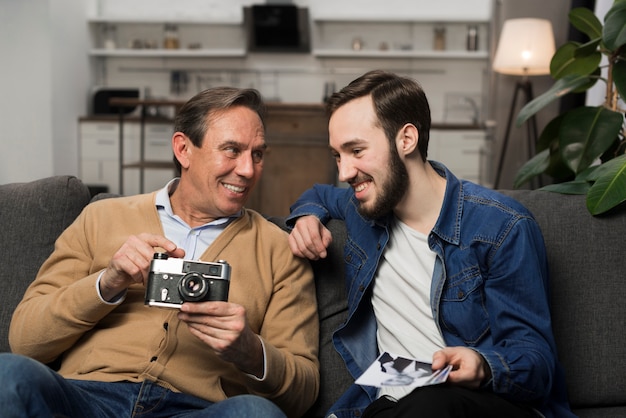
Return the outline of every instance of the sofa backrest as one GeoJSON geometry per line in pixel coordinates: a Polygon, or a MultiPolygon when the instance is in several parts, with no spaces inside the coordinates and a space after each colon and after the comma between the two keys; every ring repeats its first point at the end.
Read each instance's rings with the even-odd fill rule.
{"type": "Polygon", "coordinates": [[[551,304],[553,320],[553,330],[556,338],[559,357],[565,370],[568,390],[571,403],[574,408],[626,405],[626,376],[624,369],[626,352],[626,207],[621,207],[608,214],[594,217],[589,214],[585,204],[585,197],[578,195],[564,195],[542,191],[504,191],[528,208],[535,216],[543,233],[547,249],[551,283],[551,304]]]}
{"type": "MultiPolygon", "coordinates": [[[[503,191],[530,209],[536,217],[545,238],[550,266],[552,314],[560,360],[564,367],[571,404],[581,416],[626,416],[626,411],[617,407],[626,405],[626,376],[622,371],[626,356],[626,282],[626,260],[624,248],[626,244],[626,207],[603,216],[593,217],[586,210],[584,197],[562,195],[539,191],[503,191]],[[592,408],[603,408],[604,412],[594,413],[592,408]]],[[[73,176],[57,176],[26,183],[0,185],[0,241],[3,247],[0,253],[0,284],[3,288],[0,309],[0,352],[9,351],[7,336],[11,315],[29,283],[34,279],[40,266],[52,251],[57,237],[75,218],[90,200],[89,189],[73,176]]],[[[331,221],[328,225],[334,238],[327,258],[312,263],[316,278],[321,332],[320,348],[321,376],[320,397],[306,416],[321,416],[353,381],[332,345],[332,332],[346,320],[347,309],[343,270],[343,248],[346,232],[342,221],[331,221]]],[[[283,226],[281,218],[273,218],[273,222],[283,226]]]]}
{"type": "Polygon", "coordinates": [[[90,200],[90,190],[74,176],[56,176],[25,183],[16,183],[0,185],[0,264],[0,282],[2,299],[0,311],[0,352],[10,351],[8,344],[8,329],[13,311],[21,299],[27,287],[34,279],[40,266],[53,250],[55,240],[66,227],[71,223],[90,200]]]}

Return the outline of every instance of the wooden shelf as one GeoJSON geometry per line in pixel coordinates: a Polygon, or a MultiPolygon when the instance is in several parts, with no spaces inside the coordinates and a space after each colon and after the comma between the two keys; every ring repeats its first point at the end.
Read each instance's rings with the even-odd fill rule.
{"type": "Polygon", "coordinates": [[[96,17],[89,17],[87,21],[94,24],[105,23],[136,24],[162,24],[166,23],[192,25],[241,25],[243,21],[242,16],[233,16],[229,17],[221,16],[218,18],[200,18],[180,16],[169,17],[145,17],[115,16],[98,16],[96,17]]]}
{"type": "Polygon", "coordinates": [[[441,59],[478,59],[482,60],[488,58],[488,53],[485,51],[470,51],[456,50],[440,51],[418,50],[387,50],[383,51],[377,50],[364,50],[356,51],[348,49],[313,49],[313,55],[322,58],[347,58],[351,59],[366,58],[378,58],[382,59],[395,58],[401,59],[412,58],[441,59]]]}
{"type": "Polygon", "coordinates": [[[234,48],[232,49],[178,49],[174,50],[162,49],[93,49],[89,51],[89,55],[96,57],[145,58],[193,58],[216,57],[242,57],[246,56],[246,50],[234,48]]]}

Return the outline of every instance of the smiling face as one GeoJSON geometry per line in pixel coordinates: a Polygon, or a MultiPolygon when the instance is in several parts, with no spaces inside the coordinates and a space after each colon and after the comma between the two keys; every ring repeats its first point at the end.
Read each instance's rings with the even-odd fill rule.
{"type": "Polygon", "coordinates": [[[330,119],[329,124],[330,145],[337,161],[339,180],[348,183],[354,190],[355,196],[360,202],[359,211],[362,215],[371,219],[376,219],[386,215],[393,210],[405,194],[408,187],[408,173],[394,146],[393,150],[384,132],[377,122],[371,96],[365,96],[350,101],[335,110],[330,119]]]}
{"type": "Polygon", "coordinates": [[[179,132],[174,135],[174,149],[182,167],[180,184],[172,199],[176,197],[177,207],[182,209],[186,216],[203,223],[219,218],[235,214],[242,208],[261,175],[263,166],[263,159],[266,147],[263,124],[258,114],[246,106],[237,106],[217,111],[208,116],[207,130],[200,147],[193,145],[188,137],[179,132]]]}

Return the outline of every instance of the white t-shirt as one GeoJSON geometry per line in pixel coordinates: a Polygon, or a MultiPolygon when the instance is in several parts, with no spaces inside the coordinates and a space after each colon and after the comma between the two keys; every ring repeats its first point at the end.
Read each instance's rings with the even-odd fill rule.
{"type": "MultiPolygon", "coordinates": [[[[378,327],[377,340],[380,352],[387,352],[417,359],[430,364],[434,352],[446,346],[433,318],[430,302],[430,294],[432,278],[436,256],[428,247],[428,237],[396,219],[391,225],[389,242],[382,256],[379,267],[374,279],[372,301],[378,327]]],[[[379,392],[379,396],[390,395],[398,399],[410,392],[411,388],[404,386],[384,386],[379,392]]]]}

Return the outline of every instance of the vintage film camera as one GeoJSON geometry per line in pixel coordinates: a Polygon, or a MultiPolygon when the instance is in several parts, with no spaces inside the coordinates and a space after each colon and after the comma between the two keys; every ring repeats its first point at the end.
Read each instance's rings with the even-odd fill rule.
{"type": "Polygon", "coordinates": [[[218,301],[227,301],[229,288],[231,267],[227,262],[221,260],[215,263],[172,258],[163,253],[155,253],[151,265],[146,287],[145,300],[145,305],[173,308],[180,308],[183,302],[218,301]]]}

